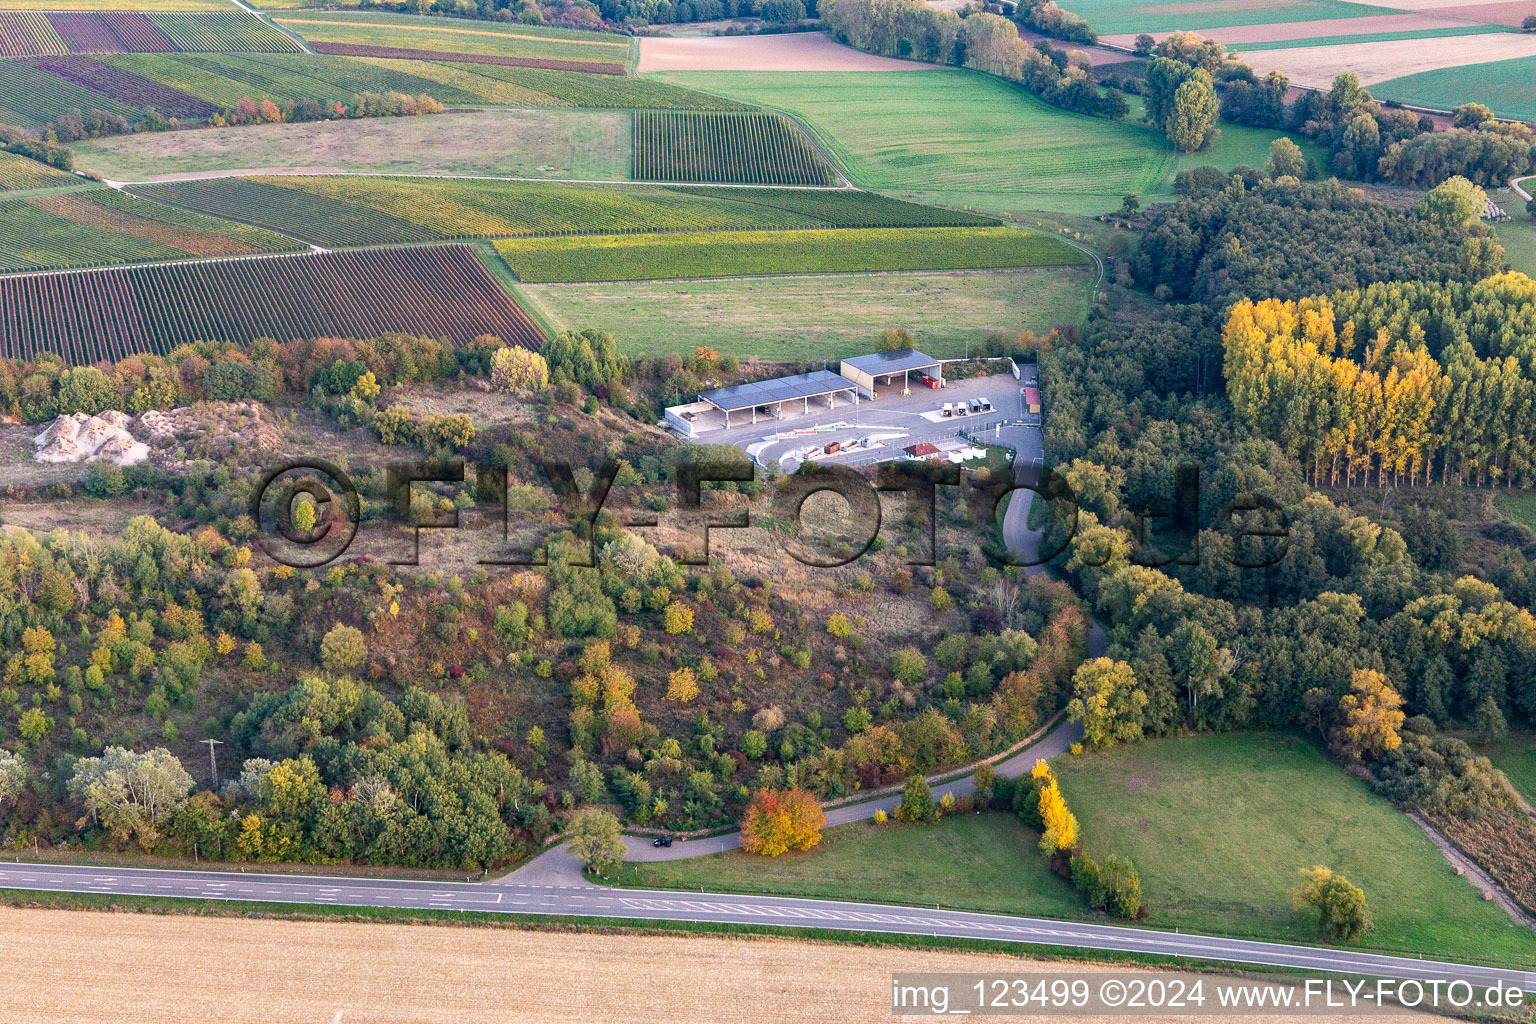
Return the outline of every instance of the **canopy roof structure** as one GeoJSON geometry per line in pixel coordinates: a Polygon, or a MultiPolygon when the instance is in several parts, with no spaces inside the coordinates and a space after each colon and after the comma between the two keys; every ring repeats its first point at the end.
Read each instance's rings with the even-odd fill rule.
{"type": "Polygon", "coordinates": [[[723,412],[730,412],[821,396],[854,389],[854,382],[830,370],[817,370],[797,375],[735,385],[700,393],[700,400],[708,403],[723,412]]]}

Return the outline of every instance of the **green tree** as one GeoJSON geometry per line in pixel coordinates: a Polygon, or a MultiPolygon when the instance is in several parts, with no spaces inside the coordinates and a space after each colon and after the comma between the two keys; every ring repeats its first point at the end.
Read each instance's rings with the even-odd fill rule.
{"type": "Polygon", "coordinates": [[[1448,226],[1466,227],[1477,222],[1486,209],[1488,199],[1485,191],[1464,177],[1457,175],[1449,178],[1429,191],[1419,208],[1427,219],[1448,226]]]}
{"type": "Polygon", "coordinates": [[[1507,721],[1494,696],[1490,693],[1479,705],[1475,713],[1472,725],[1474,733],[1480,743],[1487,744],[1503,743],[1509,736],[1507,721]]]}
{"type": "Polygon", "coordinates": [[[1270,144],[1266,172],[1273,180],[1285,176],[1291,176],[1299,179],[1305,179],[1307,172],[1306,160],[1299,146],[1290,139],[1282,136],[1273,140],[1270,144]]]}
{"type": "Polygon", "coordinates": [[[163,747],[141,754],[119,747],[108,747],[100,757],[80,759],[68,784],[70,794],[81,801],[90,816],[123,841],[133,838],[147,849],[159,838],[161,828],[183,808],[194,782],[176,757],[163,747]]]}
{"type": "Polygon", "coordinates": [[[1165,126],[1166,135],[1175,146],[1187,153],[1197,152],[1213,142],[1219,132],[1216,127],[1219,103],[1210,75],[1202,69],[1197,70],[1175,90],[1173,107],[1165,126]]]}
{"type": "Polygon", "coordinates": [[[570,852],[582,863],[584,871],[602,876],[622,862],[625,851],[619,819],[608,811],[593,807],[583,807],[573,815],[566,830],[570,852]]]}
{"type": "Polygon", "coordinates": [[[1295,904],[1298,909],[1310,907],[1318,911],[1321,930],[1326,937],[1333,941],[1352,942],[1372,926],[1363,891],[1325,866],[1316,866],[1310,869],[1301,869],[1302,881],[1293,894],[1295,904]]]}
{"type": "Polygon", "coordinates": [[[1138,740],[1143,736],[1143,713],[1149,700],[1137,681],[1130,664],[1106,658],[1097,658],[1083,664],[1073,676],[1074,698],[1068,705],[1068,720],[1084,722],[1084,739],[1088,744],[1097,747],[1138,740]]]}
{"type": "Polygon", "coordinates": [[[930,823],[938,820],[939,810],[933,798],[930,786],[922,776],[915,775],[906,780],[901,799],[896,809],[897,819],[917,823],[930,823]]]}

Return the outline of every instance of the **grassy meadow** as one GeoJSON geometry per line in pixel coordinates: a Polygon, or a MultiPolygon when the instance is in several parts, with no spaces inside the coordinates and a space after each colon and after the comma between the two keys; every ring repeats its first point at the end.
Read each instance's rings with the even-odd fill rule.
{"type": "Polygon", "coordinates": [[[1054,325],[1080,322],[1085,312],[1085,288],[1091,272],[1081,267],[1035,269],[796,276],[614,284],[516,285],[514,290],[520,305],[555,329],[595,327],[611,331],[626,355],[685,352],[700,344],[740,356],[779,360],[834,358],[867,352],[882,328],[903,326],[912,332],[922,350],[940,358],[958,357],[992,332],[1047,331],[1054,325]]]}

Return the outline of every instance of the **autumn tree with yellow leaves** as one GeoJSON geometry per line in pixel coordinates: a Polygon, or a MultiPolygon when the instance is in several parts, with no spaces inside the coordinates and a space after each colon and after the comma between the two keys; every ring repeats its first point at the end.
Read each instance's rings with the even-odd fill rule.
{"type": "Polygon", "coordinates": [[[770,857],[777,856],[791,850],[809,850],[820,842],[822,829],[826,823],[825,813],[814,796],[800,789],[773,790],[763,789],[756,792],[749,803],[741,824],[741,846],[747,852],[770,857]]]}
{"type": "Polygon", "coordinates": [[[1342,756],[1355,760],[1371,759],[1399,748],[1402,741],[1398,731],[1404,724],[1403,699],[1380,672],[1369,669],[1358,669],[1353,672],[1350,692],[1341,697],[1339,706],[1343,722],[1333,739],[1342,756]]]}

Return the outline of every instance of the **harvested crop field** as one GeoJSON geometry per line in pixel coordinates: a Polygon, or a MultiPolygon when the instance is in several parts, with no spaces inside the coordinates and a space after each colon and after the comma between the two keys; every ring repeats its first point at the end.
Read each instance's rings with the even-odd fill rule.
{"type": "Polygon", "coordinates": [[[1505,2],[1489,3],[1476,3],[1464,6],[1453,7],[1442,4],[1438,8],[1427,9],[1427,13],[1451,13],[1458,17],[1496,24],[1520,26],[1524,18],[1534,13],[1530,0],[1505,0],[1505,2]]]}
{"type": "MultiPolygon", "coordinates": [[[[1338,74],[1351,70],[1366,85],[1423,72],[1536,56],[1536,34],[1498,33],[1443,38],[1428,46],[1421,40],[1402,40],[1252,51],[1243,55],[1259,76],[1277,68],[1288,74],[1293,85],[1327,89],[1338,74]]],[[[1497,105],[1496,95],[1466,95],[1459,101],[1477,100],[1497,105]]]]}
{"type": "MultiPolygon", "coordinates": [[[[1336,35],[1427,30],[1465,27],[1467,23],[1463,17],[1447,17],[1421,13],[1417,14],[1387,14],[1357,18],[1342,18],[1290,23],[1221,27],[1201,31],[1200,35],[1205,39],[1226,44],[1255,43],[1285,40],[1319,38],[1336,35]]],[[[1122,46],[1134,46],[1136,32],[1104,36],[1104,42],[1122,46]]],[[[1150,33],[1160,42],[1169,32],[1150,33]]]]}
{"type": "Polygon", "coordinates": [[[804,71],[844,71],[921,70],[933,66],[867,54],[838,44],[822,33],[794,33],[773,35],[725,37],[651,37],[641,39],[638,72],[699,70],[804,71]]]}
{"type": "MultiPolygon", "coordinates": [[[[729,1021],[885,1024],[892,1020],[890,981],[893,972],[1010,973],[1058,969],[1062,966],[1007,955],[891,949],[785,939],[611,935],[469,928],[16,909],[0,909],[0,937],[8,983],[0,992],[0,1016],[33,1024],[198,1021],[304,1024],[369,1021],[375,1024],[483,1021],[589,1024],[659,1018],[677,1024],[729,1021]]],[[[1087,1018],[1055,1015],[1014,1019],[1079,1024],[1087,1018]]],[[[1243,1024],[1260,1024],[1293,1018],[1242,1016],[1243,1024]]],[[[1102,969],[1073,963],[1071,970],[1102,969]]]]}

